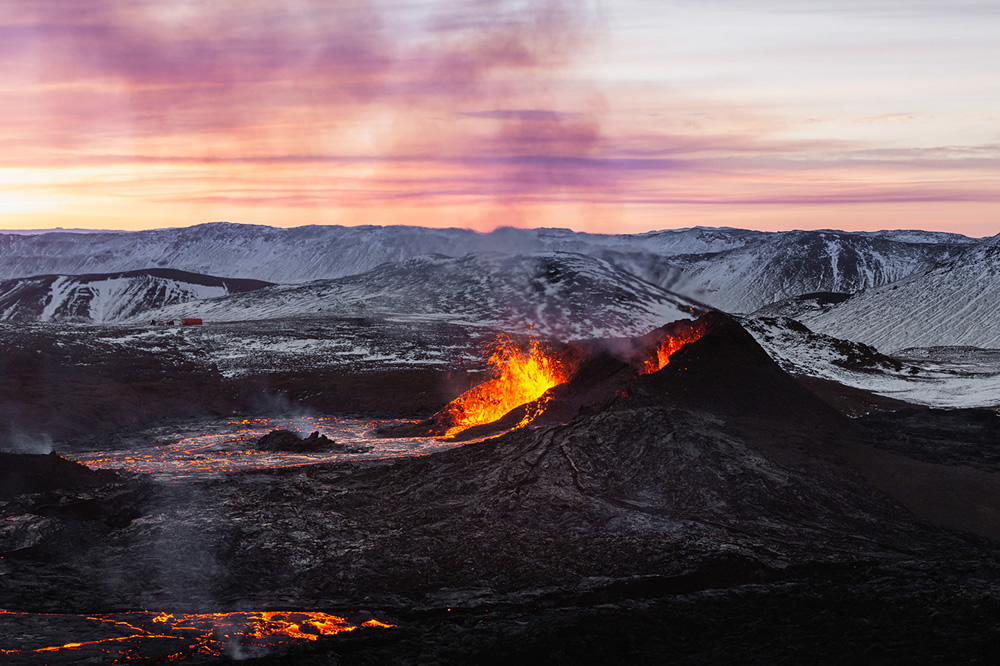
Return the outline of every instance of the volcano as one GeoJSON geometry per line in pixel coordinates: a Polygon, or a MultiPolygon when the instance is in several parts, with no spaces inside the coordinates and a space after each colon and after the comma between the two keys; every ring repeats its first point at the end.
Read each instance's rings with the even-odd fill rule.
{"type": "MultiPolygon", "coordinates": [[[[534,419],[521,428],[517,408],[499,420],[517,420],[501,435],[429,456],[359,465],[331,464],[235,473],[226,478],[175,484],[152,484],[134,497],[127,526],[61,512],[32,534],[31,548],[3,553],[0,594],[7,609],[97,613],[137,608],[193,613],[290,608],[377,610],[397,626],[374,635],[320,637],[308,646],[315,663],[712,663],[742,659],[755,663],[793,663],[822,656],[826,662],[968,661],[997,647],[994,619],[1000,612],[1000,569],[994,543],[969,535],[969,525],[948,524],[948,511],[927,515],[907,494],[962,475],[976,449],[940,464],[908,459],[905,450],[883,445],[893,434],[847,419],[784,373],[731,317],[712,313],[638,338],[583,342],[554,348],[569,370],[567,380],[552,387],[534,419]],[[661,343],[686,331],[697,333],[660,363],[661,343]]],[[[5,506],[1,530],[29,523],[44,500],[23,496],[5,506]]],[[[986,471],[976,501],[994,502],[986,471]]]]}
{"type": "Polygon", "coordinates": [[[714,310],[695,320],[678,320],[637,338],[605,339],[571,343],[560,347],[551,345],[544,351],[534,342],[530,356],[553,368],[545,384],[538,382],[534,394],[522,393],[538,399],[510,403],[503,411],[497,406],[505,404],[504,382],[513,383],[502,374],[518,363],[516,358],[491,357],[499,369],[497,378],[475,387],[424,422],[406,426],[393,433],[401,436],[450,434],[467,439],[498,434],[515,427],[563,423],[588,412],[603,411],[622,399],[658,402],[760,422],[768,421],[790,425],[804,418],[821,431],[846,429],[847,421],[781,370],[733,318],[714,310]],[[490,418],[476,422],[462,421],[469,403],[490,403],[490,418]]]}
{"type": "MultiPolygon", "coordinates": [[[[696,516],[710,524],[763,519],[764,507],[770,507],[787,527],[789,516],[825,510],[821,523],[842,524],[851,513],[873,519],[882,508],[886,513],[863,528],[854,524],[848,532],[876,537],[888,515],[904,516],[867,484],[843,450],[843,442],[862,436],[855,425],[783,372],[731,317],[713,312],[694,322],[677,322],[641,338],[591,342],[565,351],[576,359],[573,374],[536,403],[518,407],[493,424],[471,430],[477,435],[516,424],[528,413],[538,411],[529,428],[437,456],[432,467],[465,487],[469,479],[484,479],[474,485],[479,493],[494,483],[490,493],[510,504],[510,496],[538,495],[539,504],[530,511],[565,510],[564,502],[547,503],[540,498],[550,493],[566,500],[568,492],[591,511],[598,507],[608,521],[623,506],[643,507],[662,517],[672,514],[677,496],[690,498],[672,519],[687,522],[696,516]],[[663,368],[649,373],[647,364],[663,341],[688,336],[691,341],[677,348],[663,368]]],[[[447,408],[430,420],[431,427],[449,414],[447,408]]]]}

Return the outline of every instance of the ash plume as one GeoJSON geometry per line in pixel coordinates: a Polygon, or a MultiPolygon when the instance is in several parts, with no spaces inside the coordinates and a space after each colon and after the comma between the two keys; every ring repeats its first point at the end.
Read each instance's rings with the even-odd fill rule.
{"type": "Polygon", "coordinates": [[[482,227],[519,226],[524,220],[520,206],[553,198],[585,198],[588,191],[612,186],[607,173],[601,166],[599,156],[604,143],[602,97],[594,90],[576,84],[568,72],[575,58],[594,45],[598,34],[599,11],[589,3],[550,1],[538,3],[525,3],[506,0],[486,0],[475,4],[475,13],[449,8],[432,22],[432,31],[441,36],[444,46],[437,49],[431,60],[429,78],[437,83],[441,93],[457,111],[458,123],[470,128],[461,134],[435,140],[437,150],[451,157],[457,167],[472,167],[472,175],[464,177],[460,192],[493,199],[494,205],[482,227]]]}

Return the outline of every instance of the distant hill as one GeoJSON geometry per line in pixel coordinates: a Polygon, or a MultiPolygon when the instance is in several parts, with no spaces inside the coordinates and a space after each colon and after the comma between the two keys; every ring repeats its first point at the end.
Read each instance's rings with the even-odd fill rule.
{"type": "Polygon", "coordinates": [[[171,269],[146,269],[116,273],[73,275],[45,275],[0,281],[0,321],[32,321],[113,322],[133,318],[138,314],[152,308],[187,303],[195,300],[259,289],[271,284],[260,280],[224,278],[197,274],[171,269]]]}
{"type": "Polygon", "coordinates": [[[756,238],[740,247],[712,254],[674,258],[673,262],[680,277],[675,288],[728,312],[752,312],[768,304],[802,294],[821,292],[855,292],[890,283],[910,275],[923,272],[962,253],[975,242],[968,239],[936,234],[918,235],[913,232],[852,233],[836,231],[792,231],[756,238]]]}
{"type": "Polygon", "coordinates": [[[816,331],[838,337],[867,343],[885,351],[916,347],[959,345],[1000,349],[1000,234],[970,247],[950,260],[924,271],[913,274],[891,283],[868,289],[830,307],[796,313],[799,319],[816,331]]]}
{"type": "MultiPolygon", "coordinates": [[[[327,316],[367,317],[380,316],[491,326],[518,332],[533,330],[565,339],[640,334],[679,318],[688,318],[703,308],[697,303],[640,279],[600,259],[572,253],[558,252],[523,255],[473,254],[458,258],[433,255],[385,265],[360,275],[299,285],[283,285],[198,302],[195,315],[212,321],[327,316]]],[[[189,307],[176,305],[142,315],[157,318],[177,318],[189,307]]]]}

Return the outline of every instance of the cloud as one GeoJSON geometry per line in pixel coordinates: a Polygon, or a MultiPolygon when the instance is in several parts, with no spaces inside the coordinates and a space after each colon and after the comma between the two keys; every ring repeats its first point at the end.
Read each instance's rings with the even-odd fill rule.
{"type": "MultiPolygon", "coordinates": [[[[921,106],[859,107],[839,122],[834,108],[818,124],[788,119],[813,115],[814,108],[756,105],[713,89],[697,98],[640,79],[610,82],[575,71],[580,59],[599,54],[604,29],[598,3],[583,0],[471,0],[455,3],[408,0],[259,0],[196,2],[189,0],[12,0],[0,4],[0,62],[5,109],[0,118],[0,169],[37,170],[28,177],[12,174],[6,182],[41,196],[47,191],[92,205],[182,204],[216,218],[228,206],[273,206],[291,210],[390,209],[394,205],[468,207],[463,223],[534,204],[681,205],[743,206],[942,201],[995,201],[1000,151],[995,145],[920,145],[916,139],[882,142],[876,134],[930,123],[921,106]]],[[[797,10],[792,2],[769,6],[776,11],[797,10]]],[[[952,139],[940,131],[932,141],[943,144],[952,139]]],[[[880,1],[879,12],[900,6],[880,1]]],[[[975,143],[978,134],[954,140],[975,143]]],[[[858,3],[844,11],[865,12],[858,3]]]]}

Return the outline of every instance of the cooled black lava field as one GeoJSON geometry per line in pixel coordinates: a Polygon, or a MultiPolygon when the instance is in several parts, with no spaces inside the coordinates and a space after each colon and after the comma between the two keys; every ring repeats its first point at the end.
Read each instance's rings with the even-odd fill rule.
{"type": "MultiPolygon", "coordinates": [[[[483,365],[471,361],[487,330],[401,327],[380,320],[354,323],[374,359],[378,345],[408,345],[426,364],[394,367],[374,361],[254,371],[250,362],[236,371],[199,358],[211,341],[187,330],[163,335],[161,348],[89,345],[84,333],[57,333],[43,327],[5,328],[0,411],[9,452],[0,458],[0,663],[217,663],[250,658],[261,664],[444,664],[991,663],[1000,650],[1000,474],[996,411],[911,409],[850,419],[778,367],[736,321],[711,313],[700,321],[704,334],[675,351],[664,368],[641,369],[656,340],[677,333],[676,325],[642,338],[594,341],[552,348],[572,362],[568,379],[532,408],[535,420],[514,430],[525,410],[467,442],[388,438],[434,426],[447,402],[484,377],[483,365]],[[267,417],[277,422],[308,417],[325,436],[308,439],[314,449],[270,451],[262,464],[220,469],[215,460],[253,455],[257,433],[231,425],[267,417]],[[204,462],[179,474],[141,466],[175,434],[186,460],[204,462]],[[202,441],[193,423],[231,424],[225,435],[202,441]],[[347,423],[372,426],[349,442],[347,423]],[[96,451],[119,465],[102,469],[96,451]],[[328,630],[336,616],[351,631],[328,630]]],[[[344,321],[293,324],[334,331],[344,321]]]]}

